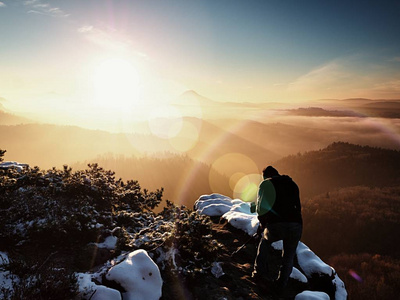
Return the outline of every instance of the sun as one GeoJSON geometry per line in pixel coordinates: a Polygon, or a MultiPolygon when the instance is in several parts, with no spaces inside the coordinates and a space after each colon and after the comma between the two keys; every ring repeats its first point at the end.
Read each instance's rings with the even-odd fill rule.
{"type": "Polygon", "coordinates": [[[142,103],[142,96],[141,79],[138,70],[132,62],[126,59],[120,58],[109,58],[99,63],[94,69],[92,80],[92,86],[93,92],[92,101],[95,106],[107,109],[117,109],[126,110],[133,109],[142,103]]]}

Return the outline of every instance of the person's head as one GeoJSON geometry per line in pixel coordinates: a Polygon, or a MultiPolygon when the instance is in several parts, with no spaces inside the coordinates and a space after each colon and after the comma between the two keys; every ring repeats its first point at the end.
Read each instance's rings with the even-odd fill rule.
{"type": "Polygon", "coordinates": [[[263,178],[265,179],[270,178],[274,176],[279,176],[279,172],[273,167],[271,166],[269,166],[263,169],[263,178]]]}

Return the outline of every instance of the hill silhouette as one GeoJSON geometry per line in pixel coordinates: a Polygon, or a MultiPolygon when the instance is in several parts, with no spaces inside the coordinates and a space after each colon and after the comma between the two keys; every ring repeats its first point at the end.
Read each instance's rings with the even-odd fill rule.
{"type": "Polygon", "coordinates": [[[362,117],[364,116],[359,113],[353,112],[354,111],[344,110],[328,110],[318,107],[310,107],[306,108],[302,108],[287,110],[288,114],[293,115],[303,116],[322,117],[362,117]]]}
{"type": "Polygon", "coordinates": [[[274,163],[277,159],[302,151],[308,151],[321,148],[335,141],[336,135],[329,134],[329,130],[322,128],[313,128],[299,125],[295,125],[283,123],[263,123],[259,121],[247,120],[243,121],[225,120],[217,120],[213,121],[216,125],[241,137],[248,143],[253,143],[259,146],[271,150],[263,153],[264,159],[261,164],[261,166],[274,163]],[[231,124],[237,124],[234,126],[231,124]]]}
{"type": "Polygon", "coordinates": [[[1,102],[0,105],[0,125],[14,125],[23,124],[32,123],[32,121],[26,118],[10,113],[6,112],[2,106],[1,102]]]}
{"type": "Polygon", "coordinates": [[[367,103],[362,106],[372,108],[387,109],[393,109],[400,110],[400,101],[374,101],[376,102],[367,103]]]}
{"type": "Polygon", "coordinates": [[[340,110],[345,110],[357,116],[364,116],[384,118],[395,118],[395,119],[400,117],[400,100],[396,99],[389,100],[383,99],[379,100],[375,100],[362,98],[349,98],[351,99],[335,100],[322,100],[315,102],[322,106],[323,109],[332,108],[340,110]]]}
{"type": "Polygon", "coordinates": [[[400,101],[381,101],[377,102],[374,102],[365,104],[358,110],[361,112],[369,116],[375,117],[390,118],[400,118],[400,101]]]}
{"type": "Polygon", "coordinates": [[[340,188],[363,185],[373,187],[386,187],[395,186],[400,183],[400,152],[396,150],[392,150],[373,147],[356,145],[344,142],[335,142],[325,148],[315,151],[311,151],[289,156],[277,161],[274,165],[283,173],[290,174],[302,188],[302,196],[307,197],[334,190],[340,188]]]}
{"type": "Polygon", "coordinates": [[[2,143],[9,153],[8,159],[26,162],[32,165],[40,165],[46,168],[50,168],[54,166],[61,166],[79,160],[86,160],[108,152],[112,152],[117,154],[128,153],[132,155],[139,153],[124,134],[113,134],[102,131],[89,130],[73,126],[66,126],[39,124],[23,124],[25,125],[7,126],[0,126],[0,134],[2,138],[2,143]]]}

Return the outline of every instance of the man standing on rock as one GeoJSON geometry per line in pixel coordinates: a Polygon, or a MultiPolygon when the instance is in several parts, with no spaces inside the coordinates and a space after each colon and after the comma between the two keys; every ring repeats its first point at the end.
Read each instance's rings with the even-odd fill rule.
{"type": "Polygon", "coordinates": [[[263,180],[259,186],[257,202],[252,204],[252,212],[257,212],[260,223],[262,234],[257,253],[252,276],[255,282],[261,285],[267,285],[274,283],[278,293],[283,291],[288,282],[292,269],[297,246],[302,234],[302,222],[301,207],[299,193],[299,189],[296,183],[287,175],[280,175],[276,169],[271,166],[267,166],[263,171],[263,180]],[[268,264],[268,254],[272,243],[279,240],[283,240],[283,259],[278,278],[272,278],[268,264]]]}

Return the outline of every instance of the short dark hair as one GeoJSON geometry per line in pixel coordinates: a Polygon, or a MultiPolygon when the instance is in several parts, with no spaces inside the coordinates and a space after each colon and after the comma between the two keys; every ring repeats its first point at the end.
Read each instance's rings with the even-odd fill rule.
{"type": "Polygon", "coordinates": [[[263,175],[264,179],[273,177],[274,176],[279,176],[279,172],[273,167],[271,166],[269,166],[263,169],[263,175]]]}

